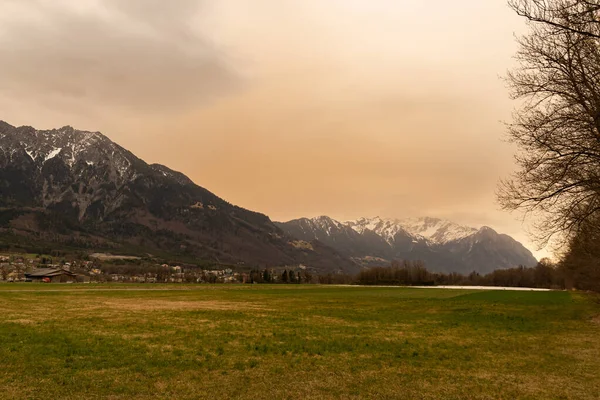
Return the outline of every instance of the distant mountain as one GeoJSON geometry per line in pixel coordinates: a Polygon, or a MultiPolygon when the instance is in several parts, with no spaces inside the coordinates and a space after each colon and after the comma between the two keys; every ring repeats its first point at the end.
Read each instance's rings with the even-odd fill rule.
{"type": "Polygon", "coordinates": [[[362,218],[354,221],[340,222],[326,216],[310,219],[304,218],[276,224],[287,233],[302,240],[317,240],[334,248],[343,254],[366,266],[387,263],[394,259],[423,260],[431,271],[468,273],[472,272],[487,273],[497,269],[508,268],[520,265],[533,266],[537,261],[529,250],[508,235],[499,234],[489,227],[484,227],[480,229],[459,225],[450,221],[433,218],[390,219],[374,218],[362,218]]]}
{"type": "Polygon", "coordinates": [[[98,132],[79,131],[71,127],[42,131],[26,126],[18,128],[0,120],[0,234],[23,236],[31,240],[65,244],[72,247],[99,248],[109,247],[135,249],[150,253],[172,254],[200,260],[259,267],[303,264],[316,272],[356,272],[360,267],[335,250],[313,240],[303,243],[282,232],[267,216],[232,205],[196,184],[183,174],[157,164],[150,165],[98,132]]]}

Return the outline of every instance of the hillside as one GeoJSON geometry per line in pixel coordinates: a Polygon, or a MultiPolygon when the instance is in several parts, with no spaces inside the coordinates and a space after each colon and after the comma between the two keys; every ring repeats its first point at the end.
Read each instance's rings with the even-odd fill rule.
{"type": "Polygon", "coordinates": [[[150,165],[100,133],[82,131],[69,127],[43,131],[28,127],[15,127],[0,120],[0,234],[25,237],[34,242],[54,243],[84,249],[110,248],[135,249],[139,252],[154,254],[160,253],[184,256],[202,261],[261,267],[270,267],[302,264],[317,272],[356,272],[360,267],[336,251],[320,243],[302,246],[276,226],[267,216],[230,204],[192,181],[183,174],[157,164],[150,165]]]}

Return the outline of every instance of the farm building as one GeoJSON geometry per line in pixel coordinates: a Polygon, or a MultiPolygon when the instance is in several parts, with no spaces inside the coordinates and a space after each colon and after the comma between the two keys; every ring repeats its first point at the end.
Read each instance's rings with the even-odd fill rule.
{"type": "Polygon", "coordinates": [[[76,274],[66,270],[58,268],[39,268],[25,274],[25,278],[27,282],[47,282],[58,283],[75,282],[77,278],[76,274]]]}

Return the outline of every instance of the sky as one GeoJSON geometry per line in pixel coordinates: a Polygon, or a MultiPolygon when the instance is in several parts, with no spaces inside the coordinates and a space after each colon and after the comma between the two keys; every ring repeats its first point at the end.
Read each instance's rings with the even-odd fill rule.
{"type": "Polygon", "coordinates": [[[503,139],[514,106],[502,77],[514,66],[515,34],[526,32],[524,22],[501,0],[233,0],[0,0],[0,119],[10,123],[46,129],[71,125],[78,129],[100,131],[147,162],[164,164],[188,175],[195,182],[236,205],[262,212],[279,221],[324,215],[343,220],[367,216],[399,218],[419,216],[439,217],[478,227],[486,225],[519,239],[539,257],[550,254],[531,243],[522,216],[501,211],[495,197],[497,183],[514,172],[514,148],[503,139]]]}

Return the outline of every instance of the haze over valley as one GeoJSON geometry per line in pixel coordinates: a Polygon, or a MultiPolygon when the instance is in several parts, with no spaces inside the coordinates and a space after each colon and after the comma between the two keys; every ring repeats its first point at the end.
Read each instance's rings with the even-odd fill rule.
{"type": "Polygon", "coordinates": [[[376,215],[389,218],[436,217],[469,226],[489,226],[518,240],[542,259],[549,251],[538,252],[519,216],[500,211],[495,196],[497,183],[514,169],[514,148],[502,140],[513,107],[500,76],[513,66],[514,34],[525,30],[524,23],[502,2],[461,1],[456,4],[438,0],[432,3],[380,1],[264,1],[252,4],[238,1],[177,1],[165,12],[158,1],[60,1],[10,1],[0,4],[0,73],[4,78],[0,87],[0,118],[15,126],[30,125],[43,130],[69,125],[82,130],[99,131],[148,162],[166,165],[230,202],[260,212],[278,221],[326,215],[341,221],[376,215]]]}
{"type": "Polygon", "coordinates": [[[99,132],[80,131],[68,126],[50,131],[40,131],[30,127],[15,127],[0,120],[0,169],[2,233],[22,235],[33,241],[43,240],[71,246],[87,248],[132,245],[139,246],[138,254],[161,252],[196,257],[201,261],[262,267],[269,267],[301,265],[316,273],[355,273],[366,267],[388,265],[395,259],[424,261],[431,271],[467,274],[474,271],[483,274],[499,269],[520,266],[533,267],[537,262],[530,252],[509,236],[499,235],[491,228],[476,229],[433,218],[398,220],[367,218],[341,223],[325,216],[311,220],[305,219],[273,224],[268,217],[228,203],[205,189],[198,186],[183,174],[160,164],[149,165],[99,132]]]}

